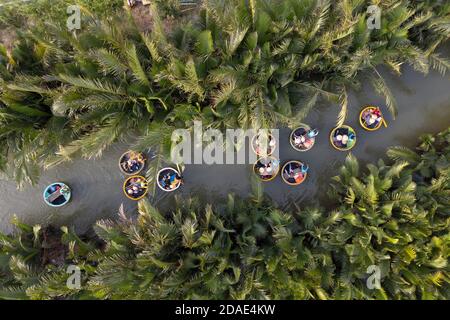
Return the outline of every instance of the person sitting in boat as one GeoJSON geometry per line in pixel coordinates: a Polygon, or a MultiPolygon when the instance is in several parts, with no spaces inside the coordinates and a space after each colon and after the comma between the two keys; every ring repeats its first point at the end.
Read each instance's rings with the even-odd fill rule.
{"type": "Polygon", "coordinates": [[[128,185],[126,188],[126,192],[131,196],[133,197],[137,197],[141,195],[147,187],[147,186],[144,180],[139,177],[136,177],[129,180],[128,185]]]}
{"type": "Polygon", "coordinates": [[[302,130],[297,130],[293,135],[294,140],[294,144],[297,148],[305,150],[309,150],[313,146],[314,142],[314,139],[318,134],[319,133],[317,129],[314,129],[306,130],[302,128],[302,130]]]}
{"type": "Polygon", "coordinates": [[[161,186],[165,189],[167,190],[171,190],[176,188],[181,182],[182,184],[182,178],[174,171],[167,171],[162,177],[160,181],[161,186]]]}
{"type": "Polygon", "coordinates": [[[307,165],[303,164],[299,165],[298,163],[289,163],[289,164],[284,171],[284,176],[286,180],[290,183],[294,184],[298,184],[302,182],[305,178],[309,168],[307,165]]]}
{"type": "Polygon", "coordinates": [[[376,128],[382,120],[382,118],[381,111],[377,108],[371,108],[367,110],[366,110],[362,116],[364,122],[367,127],[371,129],[376,128]]]}
{"type": "Polygon", "coordinates": [[[255,150],[257,154],[262,155],[267,154],[271,154],[273,149],[275,148],[276,142],[270,134],[268,137],[268,141],[259,136],[255,139],[255,150]],[[264,147],[267,147],[265,151],[264,147]]]}
{"type": "Polygon", "coordinates": [[[346,148],[352,145],[354,141],[355,137],[354,133],[350,131],[346,128],[336,130],[336,134],[334,139],[335,145],[339,148],[346,148]]]}
{"type": "Polygon", "coordinates": [[[134,152],[128,152],[124,157],[122,162],[121,163],[122,168],[125,172],[130,173],[136,172],[140,170],[145,160],[142,155],[142,154],[134,152]]]}

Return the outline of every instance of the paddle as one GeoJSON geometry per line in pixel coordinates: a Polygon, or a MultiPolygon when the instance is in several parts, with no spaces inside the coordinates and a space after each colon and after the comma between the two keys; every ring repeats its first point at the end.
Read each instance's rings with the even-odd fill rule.
{"type": "Polygon", "coordinates": [[[61,188],[59,189],[53,193],[46,197],[46,200],[51,203],[55,201],[56,199],[62,195],[61,190],[63,188],[61,188]]]}

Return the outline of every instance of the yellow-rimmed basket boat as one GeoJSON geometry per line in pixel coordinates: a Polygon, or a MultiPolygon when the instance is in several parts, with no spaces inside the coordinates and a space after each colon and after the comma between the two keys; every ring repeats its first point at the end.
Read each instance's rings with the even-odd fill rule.
{"type": "Polygon", "coordinates": [[[142,176],[136,175],[137,176],[132,176],[127,178],[124,182],[123,187],[123,191],[127,198],[136,201],[143,199],[147,194],[148,192],[148,182],[146,178],[142,176]]]}
{"type": "Polygon", "coordinates": [[[368,131],[375,131],[381,128],[382,125],[387,126],[386,122],[381,111],[379,107],[370,105],[363,108],[360,113],[359,118],[359,122],[362,128],[368,131]],[[373,121],[372,124],[368,122],[373,121]]]}
{"type": "Polygon", "coordinates": [[[330,133],[330,143],[336,150],[341,151],[348,151],[352,149],[356,144],[356,131],[351,127],[347,125],[345,125],[338,127],[334,128],[330,133]]]}
{"type": "Polygon", "coordinates": [[[267,157],[262,157],[257,160],[254,164],[253,167],[253,171],[256,176],[261,180],[265,182],[267,182],[271,181],[277,177],[280,168],[280,164],[279,160],[274,157],[270,156],[265,156],[267,157]]]}
{"type": "Polygon", "coordinates": [[[286,162],[282,168],[281,173],[282,180],[287,184],[293,186],[297,186],[303,183],[306,179],[308,175],[308,172],[303,172],[302,168],[306,165],[303,162],[295,160],[290,161],[286,162]]]}

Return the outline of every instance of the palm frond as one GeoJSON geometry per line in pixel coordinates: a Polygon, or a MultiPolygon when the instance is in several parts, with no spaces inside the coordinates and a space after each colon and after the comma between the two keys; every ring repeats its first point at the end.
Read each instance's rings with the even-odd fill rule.
{"type": "Polygon", "coordinates": [[[134,79],[146,86],[151,87],[150,81],[147,73],[140,61],[134,44],[132,44],[126,49],[129,64],[130,68],[131,68],[134,79]]]}
{"type": "Polygon", "coordinates": [[[373,68],[374,72],[375,72],[376,76],[372,78],[372,84],[376,92],[381,95],[385,97],[387,107],[394,119],[397,115],[398,111],[397,102],[393,94],[385,81],[375,68],[373,68]]]}
{"type": "Polygon", "coordinates": [[[121,95],[125,93],[123,89],[113,84],[103,81],[100,79],[92,79],[79,76],[80,77],[74,77],[69,75],[61,74],[57,77],[63,82],[65,82],[74,86],[77,87],[88,89],[95,91],[114,94],[121,95]]]}
{"type": "Polygon", "coordinates": [[[430,61],[431,67],[437,71],[442,75],[445,76],[447,71],[450,70],[450,60],[442,57],[438,54],[430,54],[428,58],[430,61]]]}
{"type": "Polygon", "coordinates": [[[347,91],[345,85],[342,89],[341,94],[339,99],[341,108],[339,113],[337,122],[336,127],[341,127],[345,122],[347,116],[348,108],[348,96],[347,91]]]}

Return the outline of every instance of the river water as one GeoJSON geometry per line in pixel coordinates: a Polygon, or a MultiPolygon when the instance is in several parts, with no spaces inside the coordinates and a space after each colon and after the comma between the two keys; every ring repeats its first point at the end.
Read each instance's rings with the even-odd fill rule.
{"type": "MultiPolygon", "coordinates": [[[[108,150],[100,160],[76,160],[45,172],[36,186],[28,186],[18,192],[14,182],[0,179],[0,231],[9,232],[13,229],[10,223],[11,217],[15,214],[23,221],[30,223],[65,225],[74,226],[77,231],[84,232],[96,221],[103,218],[115,218],[119,207],[123,203],[126,209],[131,211],[137,204],[125,198],[122,192],[123,177],[118,168],[118,158],[128,148],[124,145],[118,144],[108,150]],[[42,199],[42,191],[50,182],[61,181],[70,185],[73,192],[71,201],[67,206],[57,209],[46,206],[42,199]]],[[[351,152],[363,162],[374,161],[385,156],[385,150],[390,146],[401,145],[412,147],[416,145],[418,136],[424,133],[436,133],[450,126],[450,76],[443,77],[434,71],[425,77],[406,67],[401,77],[383,73],[398,102],[399,113],[395,122],[384,107],[384,100],[375,94],[370,86],[366,86],[357,93],[351,93],[349,99],[349,111],[346,124],[350,125],[357,130],[357,143],[351,152]],[[375,132],[366,132],[359,127],[358,118],[361,107],[368,104],[380,105],[383,109],[388,125],[375,132]]],[[[300,160],[309,164],[310,170],[307,181],[300,186],[292,187],[284,184],[279,176],[274,180],[264,184],[264,191],[282,207],[295,201],[303,205],[324,197],[324,193],[331,177],[336,174],[336,170],[343,162],[347,154],[333,149],[329,143],[329,132],[334,127],[339,109],[337,105],[323,104],[311,111],[304,122],[319,129],[320,133],[312,150],[300,153],[291,148],[289,141],[290,130],[280,129],[280,158],[282,163],[289,160],[300,160]]],[[[247,196],[251,190],[251,165],[187,165],[184,173],[185,183],[179,191],[167,194],[158,191],[152,201],[163,207],[171,204],[175,193],[185,197],[196,194],[208,201],[213,202],[231,192],[241,196],[247,196]]]]}

